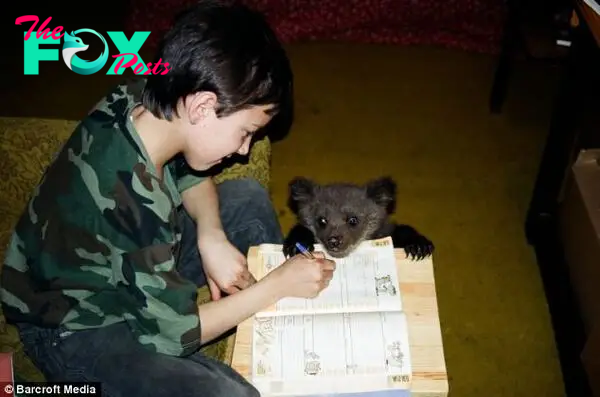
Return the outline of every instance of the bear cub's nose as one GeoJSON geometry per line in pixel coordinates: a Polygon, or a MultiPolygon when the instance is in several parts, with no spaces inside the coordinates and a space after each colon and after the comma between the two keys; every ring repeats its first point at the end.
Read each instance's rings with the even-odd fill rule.
{"type": "Polygon", "coordinates": [[[328,245],[332,248],[338,248],[342,243],[342,236],[332,236],[327,239],[327,241],[328,245]]]}

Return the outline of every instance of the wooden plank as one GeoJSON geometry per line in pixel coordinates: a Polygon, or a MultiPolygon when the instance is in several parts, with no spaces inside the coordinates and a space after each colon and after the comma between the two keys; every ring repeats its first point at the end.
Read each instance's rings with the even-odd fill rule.
{"type": "MultiPolygon", "coordinates": [[[[404,309],[408,320],[410,345],[412,361],[413,375],[411,395],[418,397],[448,397],[448,383],[442,338],[439,319],[433,267],[431,258],[420,261],[413,261],[407,260],[403,250],[396,249],[396,260],[404,309]]],[[[232,356],[232,367],[247,379],[251,381],[252,319],[248,319],[238,326],[232,356]]],[[[249,252],[248,263],[252,273],[257,274],[255,269],[259,266],[258,259],[258,247],[252,247],[249,252]]]]}

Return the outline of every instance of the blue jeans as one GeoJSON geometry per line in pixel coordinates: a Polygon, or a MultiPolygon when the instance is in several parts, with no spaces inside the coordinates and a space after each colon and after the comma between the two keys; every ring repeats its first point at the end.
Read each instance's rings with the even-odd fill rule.
{"type": "MultiPolygon", "coordinates": [[[[259,396],[258,391],[228,365],[198,352],[186,357],[168,356],[150,351],[138,344],[124,322],[106,327],[69,333],[62,327],[55,329],[41,328],[27,324],[17,324],[26,353],[50,381],[101,382],[103,397],[193,397],[232,397],[259,396]]],[[[283,238],[276,214],[266,191],[254,180],[247,179],[223,182],[218,187],[222,223],[229,239],[245,255],[250,246],[265,243],[281,243],[283,238]]],[[[196,225],[185,211],[181,210],[180,216],[184,228],[181,255],[178,265],[179,272],[200,286],[206,285],[206,281],[196,243],[196,225]]]]}

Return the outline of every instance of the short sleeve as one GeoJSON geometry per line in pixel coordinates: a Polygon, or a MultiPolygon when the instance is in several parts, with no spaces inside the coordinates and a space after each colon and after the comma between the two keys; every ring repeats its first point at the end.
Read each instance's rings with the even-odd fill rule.
{"type": "Polygon", "coordinates": [[[209,178],[209,174],[193,170],[187,163],[181,154],[180,154],[168,165],[174,174],[177,190],[181,193],[190,188],[204,181],[209,178]]]}

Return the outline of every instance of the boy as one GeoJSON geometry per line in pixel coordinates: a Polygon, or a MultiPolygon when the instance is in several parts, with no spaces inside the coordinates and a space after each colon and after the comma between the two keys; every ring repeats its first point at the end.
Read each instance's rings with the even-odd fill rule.
{"type": "Polygon", "coordinates": [[[332,261],[294,257],[257,283],[249,272],[244,258],[250,245],[283,241],[274,210],[264,189],[252,180],[228,181],[216,187],[208,175],[201,176],[189,170],[206,171],[234,153],[246,155],[254,133],[266,126],[291,96],[292,76],[286,55],[262,17],[243,7],[203,1],[180,17],[164,39],[156,58],[170,64],[170,72],[116,88],[97,104],[70,137],[37,186],[13,234],[2,272],[2,303],[7,320],[17,325],[27,354],[51,381],[101,381],[104,395],[114,397],[208,396],[212,397],[257,396],[259,392],[228,366],[204,356],[197,350],[263,308],[286,296],[313,297],[329,284],[335,266],[332,261]],[[197,287],[208,284],[213,301],[197,307],[197,287]]]}

